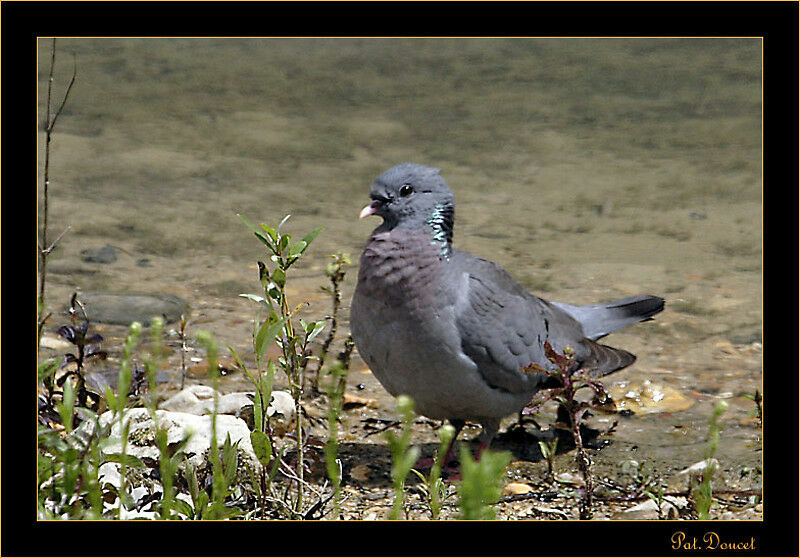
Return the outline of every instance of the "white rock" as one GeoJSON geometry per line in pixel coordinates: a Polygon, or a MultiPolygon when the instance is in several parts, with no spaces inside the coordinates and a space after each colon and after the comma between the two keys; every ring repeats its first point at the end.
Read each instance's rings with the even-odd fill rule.
{"type": "Polygon", "coordinates": [[[719,468],[719,461],[713,457],[694,464],[678,472],[677,474],[685,476],[689,476],[694,479],[701,479],[706,474],[706,470],[710,467],[710,470],[712,477],[719,468]]]}
{"type": "Polygon", "coordinates": [[[118,463],[110,462],[105,462],[98,469],[98,480],[101,486],[105,484],[110,484],[118,489],[122,486],[122,479],[119,470],[118,463]]]}
{"type": "MultiPolygon", "coordinates": [[[[179,443],[185,436],[191,436],[183,451],[187,456],[189,462],[196,466],[201,466],[211,443],[211,415],[198,416],[194,414],[157,410],[156,419],[160,425],[166,428],[168,444],[179,443]]],[[[123,420],[131,424],[125,453],[141,458],[147,457],[158,460],[160,453],[155,444],[155,426],[146,408],[135,408],[126,412],[123,420]]],[[[250,432],[245,421],[233,416],[223,414],[216,417],[217,444],[221,446],[229,433],[232,443],[239,441],[239,449],[256,465],[257,461],[250,440],[250,432]]],[[[121,439],[108,445],[103,449],[107,453],[120,453],[122,449],[121,439]]],[[[114,413],[109,411],[100,416],[100,425],[108,425],[114,418],[114,413]]],[[[120,425],[118,421],[112,425],[110,437],[120,439],[120,425]]]]}
{"type": "Polygon", "coordinates": [[[59,337],[53,337],[46,335],[42,335],[40,342],[40,347],[46,348],[59,351],[69,349],[73,347],[73,345],[65,340],[59,337]]]}
{"type": "MultiPolygon", "coordinates": [[[[613,515],[611,519],[624,519],[628,520],[641,519],[659,519],[658,506],[654,500],[650,499],[613,515]]],[[[664,497],[661,503],[661,517],[668,519],[674,519],[678,517],[678,510],[688,506],[688,501],[682,497],[664,497]]]]}
{"type": "Polygon", "coordinates": [[[186,388],[165,401],[159,404],[159,409],[201,415],[205,414],[213,409],[214,400],[213,398],[215,390],[211,387],[199,385],[195,385],[186,388]]]}
{"type": "Polygon", "coordinates": [[[253,405],[253,400],[247,393],[231,393],[220,396],[218,402],[218,413],[236,415],[244,406],[253,405]]]}
{"type": "Polygon", "coordinates": [[[283,415],[286,419],[291,420],[294,418],[295,410],[295,402],[292,396],[288,393],[284,391],[273,391],[271,395],[270,405],[268,406],[267,411],[268,417],[277,414],[283,415]]]}
{"type": "Polygon", "coordinates": [[[134,509],[130,510],[125,509],[123,505],[120,516],[120,519],[124,520],[147,519],[153,520],[154,519],[159,519],[158,513],[153,511],[138,511],[134,509]]]}
{"type": "Polygon", "coordinates": [[[149,491],[146,487],[142,486],[137,486],[132,489],[130,494],[133,500],[138,503],[145,497],[149,495],[149,491]]]}
{"type": "MultiPolygon", "coordinates": [[[[160,410],[188,413],[196,415],[204,415],[211,414],[214,409],[214,389],[208,386],[194,385],[186,388],[163,402],[158,406],[160,410]]],[[[227,394],[218,394],[217,403],[217,414],[236,415],[242,408],[253,404],[253,393],[239,392],[227,394]]],[[[272,416],[276,414],[281,415],[288,420],[292,420],[294,416],[294,401],[291,395],[284,391],[273,391],[270,404],[267,409],[268,416],[272,416]]]]}

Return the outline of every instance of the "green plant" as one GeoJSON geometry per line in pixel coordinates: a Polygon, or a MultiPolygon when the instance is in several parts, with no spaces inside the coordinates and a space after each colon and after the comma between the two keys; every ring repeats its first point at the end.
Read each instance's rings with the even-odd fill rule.
{"type": "MultiPolygon", "coordinates": [[[[145,463],[135,457],[126,455],[125,446],[129,424],[123,422],[123,416],[128,400],[131,372],[131,352],[136,345],[142,328],[137,322],[131,325],[125,345],[118,380],[118,394],[107,388],[105,395],[109,408],[114,414],[114,418],[103,426],[95,412],[80,405],[79,390],[81,385],[65,380],[61,399],[55,404],[63,429],[59,429],[55,423],[51,428],[40,427],[38,433],[39,467],[39,515],[46,518],[53,517],[85,518],[96,519],[107,516],[104,509],[104,502],[119,496],[119,505],[116,511],[117,518],[122,516],[122,508],[131,509],[133,502],[127,490],[126,472],[128,467],[143,468],[145,463]],[[101,487],[99,480],[99,467],[106,462],[119,463],[121,483],[119,487],[101,487]],[[109,435],[114,422],[120,422],[123,439],[121,453],[106,453],[105,448],[116,440],[109,435]],[[75,428],[77,419],[81,424],[81,428],[75,428]]],[[[86,329],[82,326],[72,331],[78,346],[86,340],[86,329]]],[[[46,361],[40,365],[40,373],[46,377],[53,364],[46,361]]]]}
{"type": "Polygon", "coordinates": [[[340,252],[331,255],[332,261],[327,264],[325,272],[331,283],[331,286],[322,286],[321,289],[331,295],[332,303],[332,311],[330,317],[331,327],[319,353],[314,383],[312,387],[315,393],[319,393],[319,385],[320,377],[328,351],[336,335],[338,323],[338,313],[341,302],[341,285],[344,280],[346,272],[345,267],[351,263],[350,255],[340,252]]]}
{"type": "MultiPolygon", "coordinates": [[[[64,431],[40,426],[38,432],[38,464],[37,468],[38,486],[38,516],[43,519],[58,518],[83,519],[100,519],[103,515],[103,503],[104,493],[99,482],[99,466],[102,462],[101,443],[108,432],[98,427],[96,414],[83,408],[84,420],[95,421],[95,429],[91,430],[88,436],[78,436],[72,428],[72,420],[75,398],[71,386],[65,389],[65,397],[61,408],[65,422],[64,431]]],[[[112,455],[105,460],[113,460],[112,455]]]]}
{"type": "Polygon", "coordinates": [[[181,369],[181,378],[180,389],[183,390],[185,385],[186,370],[185,359],[185,355],[187,350],[186,339],[186,328],[188,324],[188,315],[181,313],[178,332],[180,343],[181,369]]]}
{"type": "Polygon", "coordinates": [[[212,484],[211,499],[206,510],[201,512],[201,517],[211,519],[222,519],[232,517],[242,513],[238,508],[226,505],[225,499],[231,494],[238,464],[237,443],[232,445],[228,434],[223,445],[221,457],[217,439],[217,414],[219,393],[218,388],[218,378],[219,372],[217,364],[218,347],[210,333],[206,331],[199,331],[196,335],[197,339],[205,348],[209,371],[213,384],[213,409],[211,415],[211,440],[208,452],[208,459],[211,464],[212,484]]]}
{"type": "Polygon", "coordinates": [[[708,442],[705,453],[705,467],[700,478],[700,482],[695,484],[691,490],[692,497],[699,519],[706,520],[709,518],[709,513],[713,502],[712,479],[717,467],[717,462],[714,456],[718,448],[719,440],[721,429],[718,421],[720,417],[728,408],[728,404],[724,401],[719,401],[714,407],[709,421],[708,436],[708,442]]]}
{"type": "Polygon", "coordinates": [[[337,361],[327,372],[329,377],[328,386],[328,409],[327,413],[328,435],[325,446],[325,458],[327,475],[332,484],[334,495],[334,517],[340,519],[340,489],[342,477],[342,467],[341,462],[338,458],[338,447],[339,419],[342,411],[343,397],[345,390],[348,370],[341,361],[337,361]]]}
{"type": "Polygon", "coordinates": [[[763,396],[757,388],[753,394],[742,394],[741,397],[751,400],[755,405],[755,410],[754,408],[750,415],[757,419],[759,427],[762,425],[763,407],[762,408],[763,396]]]}
{"type": "MultiPolygon", "coordinates": [[[[100,349],[97,344],[103,341],[103,337],[98,334],[89,335],[88,331],[90,326],[89,320],[85,320],[79,324],[70,324],[59,327],[56,333],[75,346],[75,352],[65,353],[63,362],[58,369],[66,372],[57,377],[48,375],[42,377],[50,400],[60,394],[58,387],[63,389],[66,383],[74,382],[76,404],[80,407],[91,407],[96,411],[100,396],[89,391],[86,387],[84,368],[88,360],[104,360],[108,357],[106,351],[100,349]]],[[[76,293],[72,295],[69,310],[74,322],[80,304],[76,293]]]]}
{"type": "Polygon", "coordinates": [[[551,482],[554,478],[554,460],[557,453],[558,440],[558,436],[553,436],[552,438],[546,441],[538,440],[538,445],[542,454],[546,461],[547,465],[547,480],[551,482]]]}
{"type": "Polygon", "coordinates": [[[258,261],[260,283],[265,295],[241,295],[260,304],[268,316],[257,326],[254,338],[254,347],[258,362],[262,361],[268,344],[276,340],[283,355],[277,360],[288,380],[291,394],[295,402],[295,443],[297,459],[296,469],[297,497],[294,507],[295,513],[301,514],[303,506],[304,483],[302,402],[306,368],[311,357],[309,343],[324,329],[325,321],[306,323],[301,319],[297,320],[300,327],[296,327],[293,319],[302,304],[291,310],[286,295],[287,271],[299,260],[322,229],[318,228],[309,233],[299,241],[293,242],[290,234],[281,232],[282,227],[291,216],[287,215],[275,228],[261,223],[257,229],[244,216],[238,215],[266,247],[273,266],[272,271],[264,262],[258,261]]]}
{"type": "Polygon", "coordinates": [[[478,459],[474,459],[468,449],[462,445],[460,455],[462,481],[458,490],[459,496],[460,518],[467,520],[494,520],[497,514],[492,506],[499,501],[503,488],[506,468],[510,461],[512,455],[508,452],[498,452],[490,450],[483,451],[478,459]]]}
{"type": "Polygon", "coordinates": [[[419,456],[419,449],[411,444],[412,426],[414,415],[414,406],[413,399],[406,395],[402,395],[397,398],[397,411],[401,418],[402,427],[400,435],[396,436],[393,432],[388,431],[384,434],[388,442],[392,458],[391,475],[394,495],[393,506],[388,519],[395,520],[399,519],[405,508],[405,480],[419,456]]]}
{"type": "Polygon", "coordinates": [[[568,424],[557,422],[555,427],[571,432],[577,451],[576,460],[584,481],[584,487],[580,490],[579,519],[591,519],[594,482],[591,466],[591,459],[583,443],[581,428],[582,422],[590,409],[604,409],[612,401],[602,384],[591,377],[587,371],[576,367],[574,347],[567,345],[563,348],[563,354],[556,352],[548,341],[544,345],[546,358],[555,366],[551,371],[533,363],[522,369],[525,373],[541,373],[557,381],[561,386],[550,389],[543,389],[538,392],[529,406],[522,413],[529,414],[535,413],[547,400],[555,400],[568,418],[568,424]],[[590,401],[579,400],[576,396],[579,390],[589,389],[593,395],[590,401]]]}
{"type": "Polygon", "coordinates": [[[122,507],[129,509],[133,506],[134,502],[127,489],[127,467],[129,463],[126,452],[130,429],[130,421],[124,421],[132,377],[132,352],[138,344],[142,329],[140,322],[133,322],[129,328],[129,333],[126,338],[118,375],[117,392],[115,396],[110,388],[106,388],[105,396],[109,407],[114,413],[114,422],[119,422],[120,436],[122,445],[120,455],[120,471],[121,483],[119,491],[120,503],[118,510],[118,517],[122,518],[122,507]]]}
{"type": "Polygon", "coordinates": [[[447,488],[441,476],[445,456],[456,433],[454,427],[449,424],[444,424],[437,432],[440,442],[435,458],[428,477],[426,478],[422,473],[415,469],[410,470],[423,482],[422,488],[431,512],[431,518],[435,520],[439,518],[441,512],[443,500],[447,497],[447,488]]]}
{"type": "Polygon", "coordinates": [[[656,512],[659,519],[663,519],[663,505],[668,485],[654,468],[634,460],[624,460],[618,466],[621,477],[627,481],[624,486],[610,486],[624,494],[627,499],[635,500],[645,496],[656,504],[656,512]]]}

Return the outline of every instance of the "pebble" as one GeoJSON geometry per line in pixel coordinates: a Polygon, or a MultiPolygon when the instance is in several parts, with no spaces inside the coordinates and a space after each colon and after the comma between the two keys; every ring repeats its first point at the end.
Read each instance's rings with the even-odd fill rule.
{"type": "Polygon", "coordinates": [[[696,481],[701,481],[709,467],[712,477],[719,468],[719,461],[715,458],[711,458],[696,463],[678,472],[677,475],[686,476],[696,481]]]}
{"type": "Polygon", "coordinates": [[[366,464],[360,464],[351,468],[349,474],[351,478],[360,482],[365,482],[369,480],[371,472],[371,467],[366,464]]]}
{"type": "MultiPolygon", "coordinates": [[[[187,375],[194,378],[204,378],[209,376],[210,367],[207,359],[197,359],[193,357],[190,360],[197,363],[186,369],[187,375]]],[[[234,359],[225,357],[217,359],[218,374],[224,376],[238,370],[238,365],[234,359]]]]}
{"type": "Polygon", "coordinates": [[[555,476],[555,480],[560,483],[573,485],[578,486],[582,486],[586,483],[581,475],[565,472],[564,473],[560,473],[555,476]]]}
{"type": "Polygon", "coordinates": [[[523,483],[512,482],[505,485],[503,491],[503,495],[514,495],[525,494],[533,492],[535,490],[530,485],[523,483]]]}
{"type": "Polygon", "coordinates": [[[343,395],[343,402],[342,400],[343,409],[348,409],[365,406],[371,408],[379,408],[379,402],[375,399],[369,398],[356,394],[345,392],[343,395]]]}
{"type": "MultiPolygon", "coordinates": [[[[659,507],[655,501],[651,499],[640,503],[630,508],[614,514],[611,519],[624,519],[628,520],[639,519],[659,519],[659,507]]],[[[679,514],[679,509],[683,509],[688,507],[688,502],[686,498],[680,497],[673,498],[669,497],[665,497],[661,503],[661,517],[668,519],[676,519],[679,514]]]]}
{"type": "Polygon", "coordinates": [[[168,323],[179,321],[181,315],[189,310],[187,306],[180,298],[172,295],[160,293],[122,293],[88,292],[79,295],[79,299],[83,302],[89,321],[94,322],[122,325],[129,325],[135,321],[140,322],[144,327],[149,326],[154,315],[161,317],[168,323]]]}
{"type": "Polygon", "coordinates": [[[362,520],[385,520],[389,512],[389,508],[380,506],[376,506],[365,509],[362,515],[362,520]]]}
{"type": "Polygon", "coordinates": [[[49,335],[42,335],[40,342],[40,347],[60,351],[66,350],[71,348],[74,346],[72,344],[61,338],[48,336],[49,335]]]}
{"type": "Polygon", "coordinates": [[[84,262],[93,263],[99,263],[106,264],[113,263],[117,260],[116,249],[110,245],[105,245],[104,247],[97,249],[86,249],[81,251],[82,259],[84,262]]]}

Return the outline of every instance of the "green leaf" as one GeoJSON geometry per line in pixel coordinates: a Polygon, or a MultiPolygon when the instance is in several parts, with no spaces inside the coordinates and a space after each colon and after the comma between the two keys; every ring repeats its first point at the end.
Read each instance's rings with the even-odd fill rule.
{"type": "Polygon", "coordinates": [[[255,344],[254,348],[259,358],[262,358],[269,343],[271,343],[278,335],[284,325],[285,319],[279,318],[278,320],[271,323],[269,319],[264,321],[256,335],[255,344]]]}
{"type": "Polygon", "coordinates": [[[197,500],[195,504],[195,516],[197,519],[201,519],[205,518],[209,510],[208,504],[209,502],[209,497],[206,492],[201,490],[198,494],[197,500]]]}
{"type": "Polygon", "coordinates": [[[268,233],[267,234],[273,242],[277,242],[278,236],[278,235],[275,229],[267,225],[262,223],[260,226],[264,232],[268,233]]]}
{"type": "Polygon", "coordinates": [[[129,467],[141,468],[145,468],[146,466],[142,460],[135,456],[126,454],[118,453],[110,453],[105,455],[105,462],[113,462],[123,464],[129,467]]]}
{"type": "Polygon", "coordinates": [[[307,247],[308,245],[305,241],[301,240],[289,246],[288,251],[288,258],[295,261],[300,257],[307,247]]]}
{"type": "Polygon", "coordinates": [[[63,402],[58,404],[58,410],[61,417],[62,423],[68,433],[72,431],[74,405],[76,398],[76,393],[70,380],[64,384],[63,391],[63,402]]]}
{"type": "Polygon", "coordinates": [[[310,324],[305,328],[306,332],[306,343],[310,342],[313,339],[325,328],[326,322],[324,321],[317,321],[310,324]]]}
{"type": "Polygon", "coordinates": [[[223,446],[224,473],[226,482],[229,487],[233,484],[236,476],[238,463],[238,440],[235,444],[231,443],[229,432],[223,446]]]}
{"type": "Polygon", "coordinates": [[[303,241],[308,245],[322,232],[323,228],[324,227],[317,227],[319,228],[315,229],[302,238],[302,242],[303,241]]]}
{"type": "Polygon", "coordinates": [[[185,516],[190,519],[194,517],[195,511],[191,505],[187,502],[183,500],[175,498],[172,502],[171,506],[174,511],[185,516]]]}
{"type": "Polygon", "coordinates": [[[116,397],[111,387],[109,386],[105,386],[104,391],[105,398],[109,409],[117,409],[116,397]]]}
{"type": "Polygon", "coordinates": [[[285,285],[286,281],[286,274],[282,269],[278,268],[271,274],[271,279],[276,285],[282,289],[285,285]]]}
{"type": "Polygon", "coordinates": [[[54,374],[57,368],[59,363],[57,359],[52,358],[48,358],[41,362],[38,366],[38,380],[42,382],[45,378],[54,374]]]}
{"type": "Polygon", "coordinates": [[[252,431],[250,435],[251,442],[255,453],[260,463],[266,467],[272,459],[272,447],[268,436],[264,433],[260,431],[252,431]]]}
{"type": "Polygon", "coordinates": [[[271,239],[267,237],[260,231],[250,223],[250,221],[241,214],[236,214],[251,230],[258,239],[263,243],[272,248],[274,244],[271,239]]]}
{"type": "Polygon", "coordinates": [[[263,406],[261,392],[256,383],[256,389],[254,399],[254,427],[255,431],[261,432],[264,430],[263,426],[263,406]]]}
{"type": "Polygon", "coordinates": [[[278,450],[277,458],[273,460],[272,465],[268,477],[268,482],[271,483],[273,482],[279,470],[279,466],[284,455],[285,447],[278,450]]]}
{"type": "Polygon", "coordinates": [[[288,234],[281,235],[278,242],[278,247],[281,252],[286,249],[287,245],[288,246],[291,239],[291,235],[287,233],[288,234]]]}

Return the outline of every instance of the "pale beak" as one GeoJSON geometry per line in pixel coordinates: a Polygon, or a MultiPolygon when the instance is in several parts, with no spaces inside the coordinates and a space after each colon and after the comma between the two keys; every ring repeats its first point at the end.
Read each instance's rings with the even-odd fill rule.
{"type": "Polygon", "coordinates": [[[360,213],[359,216],[360,219],[374,214],[379,210],[383,203],[382,201],[376,200],[369,205],[363,208],[360,213]]]}

